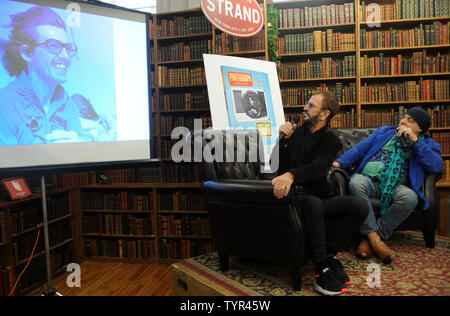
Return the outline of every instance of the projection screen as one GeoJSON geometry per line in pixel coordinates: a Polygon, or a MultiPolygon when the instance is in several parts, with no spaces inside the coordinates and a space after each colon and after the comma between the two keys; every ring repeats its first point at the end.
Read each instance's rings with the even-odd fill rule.
{"type": "Polygon", "coordinates": [[[0,18],[0,169],[21,168],[42,168],[78,165],[150,160],[151,116],[149,104],[151,88],[148,63],[149,57],[148,16],[142,13],[83,3],[58,0],[2,0],[0,18]]]}

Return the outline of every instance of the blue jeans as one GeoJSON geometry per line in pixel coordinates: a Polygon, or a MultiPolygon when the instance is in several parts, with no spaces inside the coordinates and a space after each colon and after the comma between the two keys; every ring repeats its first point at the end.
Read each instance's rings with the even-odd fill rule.
{"type": "Polygon", "coordinates": [[[351,194],[362,198],[367,202],[369,209],[369,213],[366,219],[360,228],[360,233],[363,235],[367,235],[372,232],[377,231],[379,236],[385,240],[389,239],[395,228],[401,224],[411,213],[417,205],[418,201],[417,194],[411,189],[404,185],[398,185],[394,192],[392,204],[378,220],[376,219],[370,199],[370,197],[380,197],[379,182],[371,180],[370,178],[362,174],[356,174],[351,177],[349,188],[351,194]]]}

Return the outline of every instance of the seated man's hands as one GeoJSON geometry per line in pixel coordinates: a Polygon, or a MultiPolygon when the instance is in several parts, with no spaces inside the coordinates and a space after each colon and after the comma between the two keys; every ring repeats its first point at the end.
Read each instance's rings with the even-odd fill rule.
{"type": "Polygon", "coordinates": [[[297,125],[297,124],[292,125],[292,123],[290,122],[286,122],[286,123],[280,126],[279,130],[279,134],[280,136],[282,132],[284,134],[286,139],[290,137],[293,133],[294,132],[297,125]]]}
{"type": "Polygon", "coordinates": [[[277,177],[272,180],[272,184],[274,189],[274,195],[279,199],[283,198],[288,195],[292,184],[294,180],[294,175],[289,172],[284,173],[284,174],[277,177]]]}
{"type": "Polygon", "coordinates": [[[339,162],[335,161],[334,161],[331,166],[333,168],[341,168],[341,166],[339,162]]]}

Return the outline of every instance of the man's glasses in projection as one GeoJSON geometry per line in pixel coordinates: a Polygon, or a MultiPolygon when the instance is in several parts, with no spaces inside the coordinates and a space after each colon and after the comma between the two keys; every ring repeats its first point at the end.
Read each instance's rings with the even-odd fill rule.
{"type": "Polygon", "coordinates": [[[44,47],[47,51],[54,55],[59,55],[62,51],[63,48],[65,48],[67,53],[69,57],[74,57],[77,53],[78,49],[75,43],[68,43],[66,44],[59,41],[55,39],[49,39],[42,43],[38,43],[34,45],[35,47],[40,46],[44,47]]]}

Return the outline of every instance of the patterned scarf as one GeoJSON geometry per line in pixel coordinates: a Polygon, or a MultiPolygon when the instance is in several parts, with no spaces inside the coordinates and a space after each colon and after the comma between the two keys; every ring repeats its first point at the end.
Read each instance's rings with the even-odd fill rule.
{"type": "MultiPolygon", "coordinates": [[[[391,157],[388,159],[384,169],[381,175],[380,189],[381,195],[381,209],[380,213],[383,214],[389,208],[392,203],[392,197],[394,192],[403,173],[405,158],[405,153],[412,147],[414,143],[408,140],[406,143],[408,145],[404,149],[398,136],[395,136],[394,141],[394,148],[391,157]]],[[[424,139],[424,135],[420,134],[419,139],[424,139]]]]}

